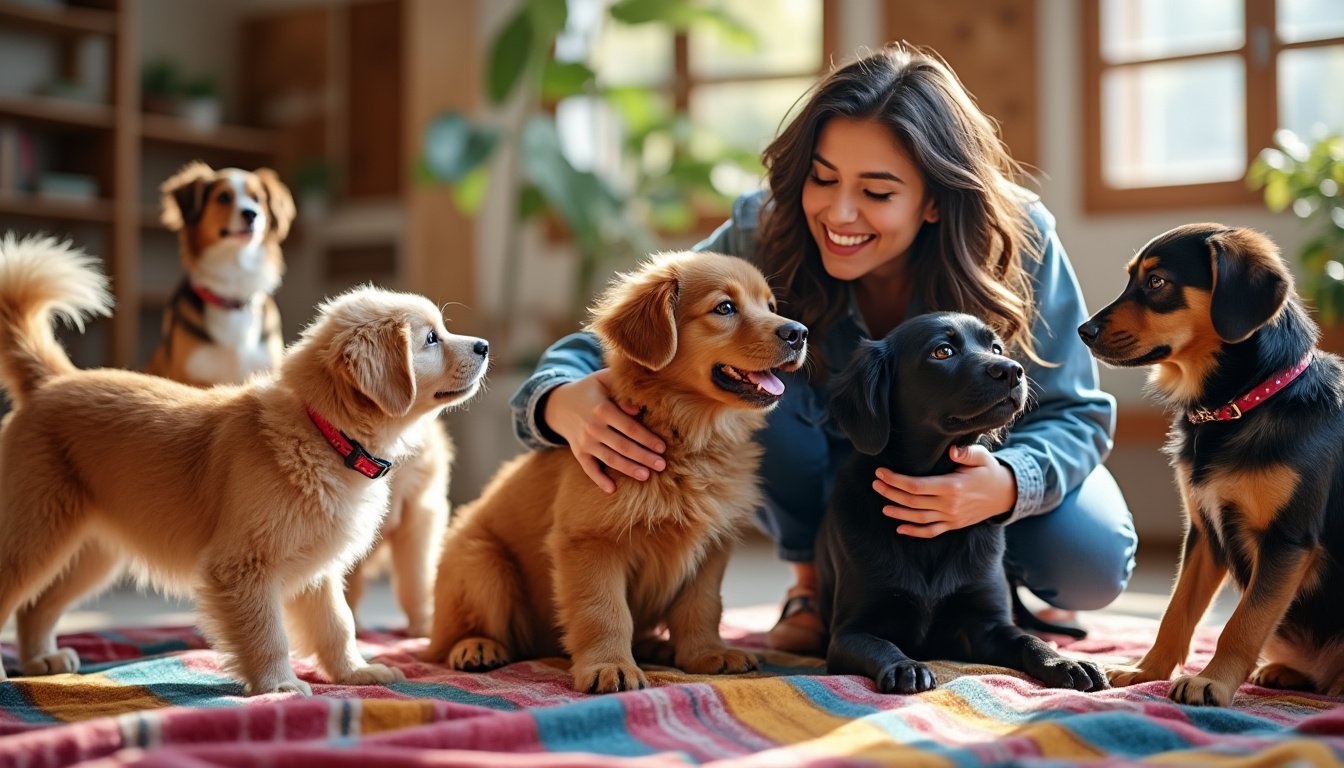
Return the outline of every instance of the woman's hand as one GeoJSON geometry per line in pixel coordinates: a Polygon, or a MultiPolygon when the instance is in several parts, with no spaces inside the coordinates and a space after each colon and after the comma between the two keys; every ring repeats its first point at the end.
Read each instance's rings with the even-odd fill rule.
{"type": "Polygon", "coordinates": [[[648,480],[651,470],[662,471],[667,463],[659,455],[665,448],[664,441],[634,418],[640,413],[637,406],[619,406],[610,398],[608,369],[601,369],[580,379],[555,387],[547,397],[541,416],[546,426],[565,439],[586,474],[600,489],[609,494],[615,491],[615,482],[602,470],[604,465],[640,481],[648,480]]]}
{"type": "Polygon", "coordinates": [[[900,475],[883,468],[877,469],[873,489],[893,504],[882,507],[883,514],[906,523],[897,528],[898,533],[923,538],[932,538],[950,530],[960,529],[1010,511],[1016,503],[1017,491],[1015,476],[1009,468],[999,463],[988,449],[978,444],[967,447],[952,446],[949,453],[951,459],[962,466],[947,475],[923,477],[900,475]]]}

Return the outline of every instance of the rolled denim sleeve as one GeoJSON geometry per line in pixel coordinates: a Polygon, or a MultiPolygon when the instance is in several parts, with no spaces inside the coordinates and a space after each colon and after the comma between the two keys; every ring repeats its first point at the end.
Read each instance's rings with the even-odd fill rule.
{"type": "Polygon", "coordinates": [[[555,387],[581,378],[602,368],[602,349],[596,336],[590,332],[581,331],[562,338],[546,350],[539,362],[536,372],[521,385],[510,400],[516,437],[529,449],[561,447],[565,444],[562,439],[539,421],[538,411],[545,398],[555,387]]]}
{"type": "Polygon", "coordinates": [[[1057,365],[1026,364],[1033,406],[1010,431],[1005,442],[994,455],[1015,473],[1019,496],[1007,522],[1051,511],[1111,453],[1115,421],[1115,399],[1100,389],[1097,364],[1075,332],[1087,316],[1082,294],[1073,270],[1055,230],[1053,217],[1040,203],[1032,203],[1030,214],[1043,239],[1043,257],[1031,277],[1039,313],[1032,330],[1035,349],[1040,359],[1057,365]]]}

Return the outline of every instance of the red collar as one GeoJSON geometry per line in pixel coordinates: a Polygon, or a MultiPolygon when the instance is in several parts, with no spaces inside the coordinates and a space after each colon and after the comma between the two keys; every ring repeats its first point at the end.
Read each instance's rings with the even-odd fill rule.
{"type": "Polygon", "coordinates": [[[1187,411],[1187,420],[1193,424],[1201,424],[1213,421],[1226,421],[1240,419],[1244,413],[1256,407],[1287,386],[1299,376],[1310,364],[1313,358],[1313,352],[1309,351],[1297,364],[1290,368],[1276,373],[1241,397],[1215,410],[1209,410],[1202,407],[1193,408],[1187,411]]]}
{"type": "Polygon", "coordinates": [[[357,441],[350,438],[329,423],[312,408],[308,406],[307,411],[310,418],[327,440],[345,459],[345,466],[351,468],[372,479],[378,479],[385,475],[392,466],[392,462],[373,456],[357,441]]]}
{"type": "Polygon", "coordinates": [[[222,297],[207,288],[190,283],[190,288],[201,300],[208,304],[225,309],[236,310],[241,309],[248,304],[247,299],[230,299],[222,297]]]}

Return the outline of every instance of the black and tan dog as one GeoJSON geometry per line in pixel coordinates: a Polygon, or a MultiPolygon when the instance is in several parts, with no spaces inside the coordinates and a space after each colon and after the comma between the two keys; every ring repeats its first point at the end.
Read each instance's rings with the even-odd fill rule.
{"type": "Polygon", "coordinates": [[[1344,695],[1344,613],[1338,607],[1344,579],[1344,379],[1339,358],[1315,349],[1318,330],[1294,292],[1291,275],[1269,238],[1250,230],[1203,222],[1176,228],[1151,240],[1128,265],[1129,281],[1122,295],[1078,329],[1096,357],[1113,366],[1153,366],[1149,385],[1174,413],[1167,448],[1183,500],[1187,531],[1177,581],[1152,649],[1135,666],[1107,670],[1112,683],[1124,685],[1169,678],[1185,662],[1194,630],[1229,571],[1243,593],[1220,636],[1215,654],[1199,675],[1181,677],[1170,687],[1170,698],[1187,704],[1228,705],[1242,682],[1344,695]]]}
{"type": "Polygon", "coordinates": [[[916,476],[942,475],[956,468],[948,455],[950,447],[992,442],[1026,405],[1027,384],[1022,366],[1004,355],[1002,343],[988,325],[966,314],[937,313],[910,318],[880,341],[865,343],[842,374],[831,404],[832,413],[858,450],[842,468],[818,538],[819,607],[830,634],[827,663],[829,673],[866,675],[885,693],[916,693],[936,687],[933,673],[919,659],[933,658],[985,663],[1024,671],[1050,686],[1092,691],[1107,687],[1102,671],[1092,663],[1067,659],[1013,623],[1003,560],[1005,542],[1003,526],[991,520],[926,539],[898,534],[899,521],[883,516],[884,501],[871,487],[876,467],[916,476]]]}

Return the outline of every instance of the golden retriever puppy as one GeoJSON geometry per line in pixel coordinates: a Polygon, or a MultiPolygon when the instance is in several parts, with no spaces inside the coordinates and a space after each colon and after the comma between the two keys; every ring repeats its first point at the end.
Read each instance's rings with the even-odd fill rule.
{"type": "MultiPolygon", "coordinates": [[[[273,297],[286,267],[280,245],[297,215],[290,192],[274,171],[266,168],[249,171],[233,168],[216,170],[201,162],[192,162],[162,184],[161,189],[162,223],[179,234],[180,256],[185,275],[163,316],[163,338],[146,371],[198,387],[242,383],[251,375],[278,367],[283,354],[279,309],[273,297]]],[[[389,475],[391,506],[369,558],[358,559],[345,579],[346,597],[353,611],[357,609],[368,573],[390,567],[397,598],[408,620],[408,634],[422,636],[428,632],[435,564],[448,516],[448,486],[453,447],[441,420],[425,419],[419,432],[407,436],[406,443],[421,447],[401,460],[389,475]]]]}
{"type": "Polygon", "coordinates": [[[78,656],[55,645],[53,627],[66,605],[108,583],[124,566],[154,585],[195,596],[203,629],[251,694],[284,691],[311,692],[290,667],[286,622],[298,651],[315,654],[323,674],[341,684],[387,683],[401,678],[397,670],[363,661],[355,645],[352,615],[339,589],[345,569],[368,549],[388,507],[387,469],[407,449],[403,437],[444,408],[473,396],[486,368],[488,348],[484,340],[449,335],[435,306],[423,297],[364,287],[327,301],[272,377],[259,377],[244,385],[198,389],[155,376],[121,370],[79,370],[74,367],[52,333],[55,317],[74,321],[111,310],[105,281],[94,260],[48,239],[19,241],[10,235],[0,242],[0,378],[14,406],[0,430],[0,621],[18,609],[18,658],[26,675],[78,671],[78,656]]]}
{"type": "Polygon", "coordinates": [[[642,422],[666,441],[666,470],[641,483],[616,474],[616,492],[603,494],[566,450],[535,451],[504,464],[480,497],[457,514],[447,534],[435,589],[434,622],[426,658],[466,670],[485,670],[519,659],[569,653],[575,690],[597,693],[644,688],[648,682],[635,661],[633,649],[696,674],[745,672],[756,666],[753,654],[725,647],[718,630],[722,611],[720,587],[733,540],[762,500],[756,475],[761,452],[752,437],[785,389],[771,369],[796,370],[805,361],[807,328],[777,315],[773,296],[760,271],[744,260],[709,252],[657,255],[636,272],[619,277],[595,308],[591,329],[600,337],[612,376],[612,398],[642,408],[642,422]],[[668,644],[655,637],[663,627],[669,632],[668,644]]]}

